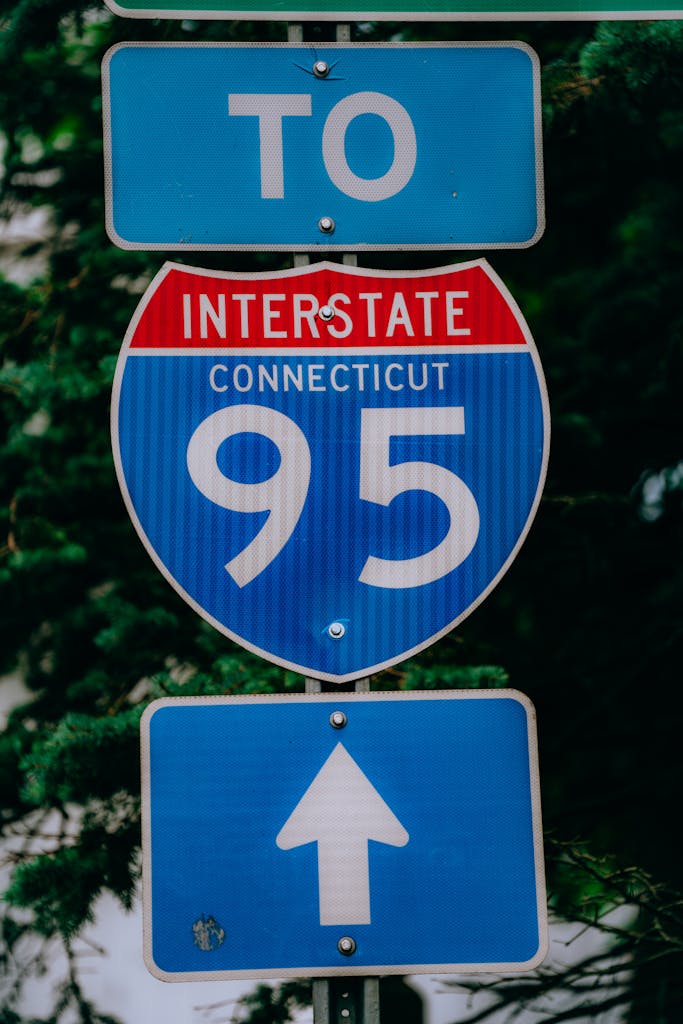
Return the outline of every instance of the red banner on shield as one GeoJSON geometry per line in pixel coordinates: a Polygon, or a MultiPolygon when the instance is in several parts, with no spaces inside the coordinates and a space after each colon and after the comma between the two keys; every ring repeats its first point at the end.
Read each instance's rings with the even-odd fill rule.
{"type": "Polygon", "coordinates": [[[518,321],[515,302],[503,291],[484,260],[434,270],[404,273],[368,270],[324,262],[265,275],[209,272],[167,263],[139,314],[130,344],[133,349],[252,349],[256,348],[301,349],[424,347],[527,346],[526,339],[518,321]]]}

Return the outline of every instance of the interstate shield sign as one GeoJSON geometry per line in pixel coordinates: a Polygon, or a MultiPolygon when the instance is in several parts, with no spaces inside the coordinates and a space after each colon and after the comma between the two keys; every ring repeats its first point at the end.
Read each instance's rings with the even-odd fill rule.
{"type": "Polygon", "coordinates": [[[159,570],[190,605],[217,629],[262,657],[312,677],[339,683],[373,673],[425,648],[454,627],[485,598],[515,558],[537,509],[546,470],[549,435],[547,395],[538,353],[516,303],[485,260],[432,270],[389,273],[328,263],[270,273],[236,274],[166,264],[147,289],[130,324],[118,361],[112,400],[112,441],[119,482],[132,521],[159,570]]]}

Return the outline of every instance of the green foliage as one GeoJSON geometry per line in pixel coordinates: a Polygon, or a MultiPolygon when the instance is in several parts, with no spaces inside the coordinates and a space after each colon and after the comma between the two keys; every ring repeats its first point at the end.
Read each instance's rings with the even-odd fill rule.
{"type": "Polygon", "coordinates": [[[97,825],[86,821],[82,825],[77,846],[64,846],[49,854],[40,854],[17,866],[12,883],[6,894],[7,900],[16,906],[32,908],[33,914],[33,926],[37,932],[47,937],[58,933],[69,939],[77,934],[85,923],[93,920],[93,905],[103,886],[116,892],[124,905],[130,908],[137,874],[133,873],[128,863],[131,837],[131,825],[125,821],[113,832],[101,824],[97,825]]]}
{"type": "Polygon", "coordinates": [[[93,799],[102,798],[107,799],[120,790],[135,792],[139,791],[139,776],[137,760],[140,708],[121,709],[115,716],[98,718],[70,712],[52,729],[33,744],[31,752],[19,766],[26,779],[23,794],[24,801],[40,806],[60,806],[69,802],[84,804],[93,799]],[[119,769],[129,763],[128,771],[111,772],[112,758],[116,758],[119,769]]]}
{"type": "Polygon", "coordinates": [[[310,1005],[311,996],[309,983],[294,981],[281,984],[275,988],[261,984],[257,985],[253,992],[242,997],[239,1001],[239,1014],[237,1018],[241,1024],[287,1024],[294,1019],[293,1015],[297,1010],[310,1005]]]}
{"type": "Polygon", "coordinates": [[[471,665],[454,663],[444,664],[437,655],[433,660],[427,656],[420,660],[412,660],[405,663],[398,670],[388,671],[378,680],[377,687],[396,689],[394,679],[398,678],[400,688],[408,690],[467,689],[490,689],[503,688],[510,685],[509,675],[502,667],[491,665],[471,665]]]}
{"type": "Polygon", "coordinates": [[[679,92],[683,87],[683,22],[653,22],[646,23],[601,23],[595,34],[595,39],[587,44],[581,52],[580,69],[585,78],[597,82],[613,94],[625,89],[629,98],[639,103],[644,90],[656,89],[661,98],[666,98],[668,106],[671,102],[671,89],[679,92]]]}
{"type": "MultiPolygon", "coordinates": [[[[530,695],[538,710],[545,823],[550,833],[547,868],[554,913],[602,928],[634,968],[629,986],[607,986],[601,1006],[629,1006],[629,1024],[679,1024],[683,999],[675,959],[681,954],[680,859],[670,834],[683,783],[680,752],[683,559],[683,403],[683,22],[575,24],[355,26],[355,38],[524,38],[537,48],[542,62],[548,228],[531,250],[497,252],[491,258],[530,322],[549,379],[554,439],[546,492],[535,524],[512,569],[482,605],[455,632],[410,661],[373,679],[375,689],[517,687],[530,695]],[[632,906],[632,925],[611,932],[611,910],[632,906]]],[[[106,48],[122,39],[285,39],[284,26],[246,23],[128,22],[102,10],[58,0],[2,0],[0,121],[6,170],[0,185],[1,213],[6,220],[33,213],[44,218],[43,238],[0,250],[0,672],[21,671],[30,696],[12,711],[0,740],[0,812],[12,874],[2,926],[3,968],[10,979],[0,1024],[21,1024],[16,949],[28,930],[44,938],[43,957],[52,956],[57,940],[66,942],[69,968],[53,1014],[108,1024],[83,998],[70,945],[105,889],[131,906],[139,871],[138,721],[146,702],[156,696],[301,691],[303,680],[238,649],[196,616],[166,584],[141,548],[117,491],[108,435],[109,396],[116,354],[140,294],[167,255],[120,252],[104,233],[99,65],[106,48]]],[[[612,976],[608,959],[558,974],[541,972],[495,989],[510,1017],[540,995],[567,992],[581,999],[581,984],[612,976]]],[[[307,988],[291,983],[274,992],[263,985],[241,1007],[249,1022],[288,1020],[307,999],[307,988]]],[[[225,269],[276,269],[286,256],[211,253],[196,262],[225,269]]],[[[433,254],[377,253],[365,262],[375,266],[431,266],[433,254]]],[[[315,42],[322,30],[309,25],[306,36],[315,42]]]]}

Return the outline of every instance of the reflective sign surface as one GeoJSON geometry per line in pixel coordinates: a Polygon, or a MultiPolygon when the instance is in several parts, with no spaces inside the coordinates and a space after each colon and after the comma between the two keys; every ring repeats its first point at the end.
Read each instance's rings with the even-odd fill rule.
{"type": "Polygon", "coordinates": [[[260,655],[311,676],[341,682],[393,664],[444,635],[485,597],[516,555],[535,513],[545,473],[548,445],[548,399],[536,349],[514,301],[488,265],[481,261],[435,271],[388,273],[324,264],[272,274],[234,275],[166,265],[144,295],[122,347],[114,387],[111,432],[119,480],[132,520],[156,564],[181,595],[217,628],[260,655]]]}
{"type": "Polygon", "coordinates": [[[531,970],[544,958],[547,943],[541,824],[534,711],[528,699],[514,690],[422,693],[167,699],[149,705],[142,722],[143,827],[145,958],[149,971],[166,981],[212,980],[235,977],[280,977],[391,973],[531,970]]]}
{"type": "Polygon", "coordinates": [[[544,225],[541,143],[539,65],[535,53],[523,43],[474,43],[437,44],[327,44],[316,47],[282,44],[122,44],[108,52],[103,67],[107,225],[112,242],[126,249],[362,250],[375,248],[463,249],[531,246],[541,235],[544,225]]]}

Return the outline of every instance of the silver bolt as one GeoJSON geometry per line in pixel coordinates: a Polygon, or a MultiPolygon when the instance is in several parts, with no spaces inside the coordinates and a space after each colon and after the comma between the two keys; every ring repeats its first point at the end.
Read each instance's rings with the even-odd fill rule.
{"type": "Polygon", "coordinates": [[[334,318],[335,314],[334,308],[330,305],[326,304],[319,308],[318,312],[318,316],[324,321],[330,321],[334,318]]]}
{"type": "Polygon", "coordinates": [[[343,936],[338,942],[338,949],[341,954],[345,956],[350,956],[354,954],[357,948],[355,940],[348,936],[343,936]]]}
{"type": "Polygon", "coordinates": [[[330,71],[330,67],[325,61],[319,60],[314,63],[313,68],[313,72],[315,76],[319,78],[323,78],[327,77],[330,71]]]}
{"type": "Polygon", "coordinates": [[[324,216],[319,219],[318,224],[319,230],[324,233],[329,234],[333,233],[335,229],[335,224],[334,220],[330,217],[324,216]]]}
{"type": "Polygon", "coordinates": [[[343,711],[335,711],[330,716],[329,721],[333,728],[337,729],[341,729],[345,727],[347,723],[347,717],[343,711]]]}
{"type": "Polygon", "coordinates": [[[343,623],[336,621],[328,625],[327,631],[329,636],[334,639],[341,639],[345,634],[346,630],[343,623]]]}

